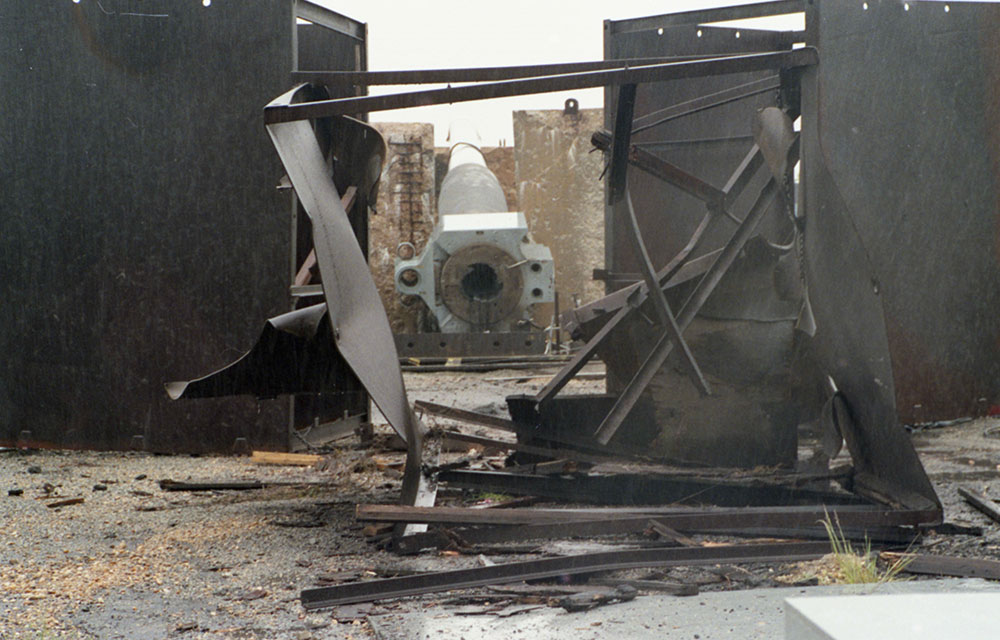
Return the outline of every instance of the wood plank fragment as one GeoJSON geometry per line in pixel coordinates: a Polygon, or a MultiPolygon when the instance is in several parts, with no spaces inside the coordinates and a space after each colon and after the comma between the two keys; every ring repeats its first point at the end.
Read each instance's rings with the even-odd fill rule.
{"type": "Polygon", "coordinates": [[[257,464],[275,465],[296,466],[311,466],[322,460],[322,456],[311,454],[304,454],[262,451],[253,451],[251,457],[251,462],[257,464]]]}

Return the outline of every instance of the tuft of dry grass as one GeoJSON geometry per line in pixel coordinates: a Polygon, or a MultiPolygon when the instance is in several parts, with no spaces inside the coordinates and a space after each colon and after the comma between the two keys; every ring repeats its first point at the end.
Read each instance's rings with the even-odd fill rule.
{"type": "Polygon", "coordinates": [[[881,557],[879,553],[872,550],[870,541],[866,540],[862,548],[855,548],[842,531],[839,521],[833,520],[827,515],[821,522],[826,532],[831,545],[832,552],[817,560],[799,564],[794,572],[778,580],[792,585],[814,579],[819,585],[844,584],[880,584],[900,579],[899,575],[912,560],[904,555],[896,556],[891,559],[881,557]]]}
{"type": "Polygon", "coordinates": [[[895,580],[911,560],[902,558],[880,565],[879,554],[872,551],[870,541],[866,538],[863,548],[859,550],[855,549],[844,534],[838,520],[832,522],[828,514],[822,522],[830,541],[834,561],[839,570],[844,584],[878,584],[895,580]]]}

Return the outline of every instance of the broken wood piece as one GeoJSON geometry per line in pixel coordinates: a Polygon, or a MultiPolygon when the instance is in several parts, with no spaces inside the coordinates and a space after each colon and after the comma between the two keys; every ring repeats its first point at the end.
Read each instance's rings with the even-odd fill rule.
{"type": "Polygon", "coordinates": [[[700,546],[700,543],[668,526],[652,518],[649,522],[649,527],[661,537],[676,542],[681,545],[686,546],[700,546]]]}
{"type": "MultiPolygon", "coordinates": [[[[303,286],[309,284],[312,278],[312,269],[316,266],[317,262],[315,248],[312,248],[295,275],[294,282],[294,286],[303,286]]],[[[349,210],[353,205],[357,190],[357,186],[350,186],[345,191],[341,198],[341,202],[345,210],[349,210]]],[[[286,174],[282,181],[291,186],[286,174]]]]}
{"type": "Polygon", "coordinates": [[[366,537],[370,538],[382,535],[392,531],[394,525],[383,523],[381,524],[370,524],[363,527],[362,534],[366,537]]]}
{"type": "Polygon", "coordinates": [[[85,499],[82,497],[73,498],[60,500],[46,504],[46,507],[51,508],[55,508],[72,505],[84,503],[85,499]]]}
{"type": "Polygon", "coordinates": [[[973,507],[994,521],[1000,524],[1000,505],[983,494],[967,488],[959,486],[957,490],[960,495],[973,507]]]}
{"type": "Polygon", "coordinates": [[[610,591],[593,593],[579,593],[564,597],[558,601],[558,606],[569,612],[587,611],[604,605],[633,600],[637,594],[637,589],[626,584],[622,584],[610,591]]]}
{"type": "Polygon", "coordinates": [[[375,457],[371,458],[375,462],[376,468],[380,471],[384,471],[387,469],[391,469],[401,471],[405,467],[405,462],[401,460],[396,461],[394,460],[387,460],[375,457]]]}
{"type": "Polygon", "coordinates": [[[314,465],[322,460],[322,456],[311,454],[290,453],[263,451],[253,451],[251,457],[251,462],[256,464],[275,465],[298,466],[310,466],[314,465]]]}
{"type": "Polygon", "coordinates": [[[192,482],[176,481],[168,479],[164,479],[159,482],[160,488],[165,491],[200,491],[223,490],[249,490],[262,489],[265,485],[259,481],[233,481],[213,482],[209,481],[199,482],[192,482]]]}
{"type": "Polygon", "coordinates": [[[697,584],[693,584],[658,580],[636,580],[609,578],[593,578],[588,582],[595,585],[610,586],[628,585],[640,591],[654,591],[663,592],[677,596],[691,596],[699,594],[699,588],[697,584]]]}

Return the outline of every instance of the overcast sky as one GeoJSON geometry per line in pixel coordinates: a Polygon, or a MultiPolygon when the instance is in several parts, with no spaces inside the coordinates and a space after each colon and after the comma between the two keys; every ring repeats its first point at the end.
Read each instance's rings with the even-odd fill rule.
{"type": "MultiPolygon", "coordinates": [[[[398,0],[316,0],[321,4],[350,17],[367,23],[369,36],[369,70],[497,66],[599,60],[603,57],[603,21],[718,6],[749,3],[741,0],[577,0],[569,2],[553,2],[541,0],[504,0],[485,2],[470,0],[434,0],[430,2],[410,2],[398,0]]],[[[603,89],[591,89],[376,113],[371,114],[372,121],[430,122],[434,124],[437,144],[444,146],[448,125],[452,120],[467,119],[475,123],[486,146],[495,145],[502,141],[512,146],[511,111],[522,109],[561,109],[567,97],[575,97],[583,108],[602,106],[603,89]]],[[[407,87],[373,87],[371,93],[399,92],[407,87]]]]}

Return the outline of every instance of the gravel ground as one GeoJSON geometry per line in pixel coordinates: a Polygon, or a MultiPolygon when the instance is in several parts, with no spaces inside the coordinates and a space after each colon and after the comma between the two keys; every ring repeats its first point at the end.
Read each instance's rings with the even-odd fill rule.
{"type": "MultiPolygon", "coordinates": [[[[480,562],[474,556],[426,555],[401,558],[374,549],[353,517],[354,504],[394,502],[398,492],[400,451],[360,451],[352,438],[330,456],[326,468],[262,466],[244,457],[161,456],[137,453],[59,452],[0,452],[0,517],[4,523],[0,557],[0,638],[248,638],[337,639],[374,637],[366,615],[413,611],[449,602],[447,597],[414,598],[306,614],[297,600],[301,588],[406,571],[467,567],[480,562]],[[157,482],[161,480],[257,480],[274,485],[253,491],[165,492],[157,482]],[[74,497],[84,502],[55,508],[49,506],[74,497]]],[[[921,551],[996,558],[1000,553],[1000,529],[966,505],[956,493],[957,485],[969,486],[1000,499],[1000,440],[983,434],[1000,420],[980,420],[914,434],[914,440],[952,521],[985,526],[983,537],[941,536],[927,538],[921,551]]],[[[411,397],[505,415],[504,395],[532,392],[545,382],[533,372],[407,374],[411,397]]],[[[677,570],[668,576],[702,583],[703,589],[773,586],[773,567],[677,570]]],[[[601,380],[573,381],[570,392],[598,392],[604,387],[601,380]]],[[[580,551],[553,544],[546,547],[549,552],[580,551]]]]}

